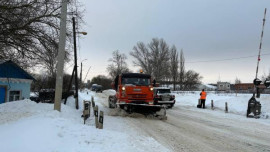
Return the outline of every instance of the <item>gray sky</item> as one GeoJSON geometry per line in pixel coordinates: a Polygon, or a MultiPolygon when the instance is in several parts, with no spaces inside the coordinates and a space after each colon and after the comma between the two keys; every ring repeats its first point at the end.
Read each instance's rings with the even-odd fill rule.
{"type": "MultiPolygon", "coordinates": [[[[262,54],[266,53],[270,54],[270,2],[267,0],[230,0],[221,1],[217,0],[119,0],[80,0],[84,5],[86,11],[84,19],[86,23],[83,30],[88,32],[88,35],[80,38],[78,56],[79,62],[85,58],[83,70],[83,79],[90,65],[91,67],[87,80],[99,74],[107,75],[106,67],[109,64],[108,59],[111,57],[114,50],[119,50],[127,55],[129,68],[135,71],[139,67],[134,67],[132,63],[133,59],[129,54],[133,47],[139,41],[147,43],[153,38],[162,38],[170,45],[176,45],[179,52],[183,48],[186,61],[186,70],[192,69],[202,74],[204,83],[216,83],[219,77],[221,81],[228,81],[233,83],[236,77],[240,78],[242,82],[251,82],[255,76],[257,57],[225,61],[213,62],[195,62],[198,61],[204,61],[243,57],[257,55],[260,38],[264,8],[269,8],[266,20],[262,50],[262,54]]],[[[261,56],[259,75],[269,72],[270,66],[270,55],[261,56]]],[[[72,67],[67,70],[71,71],[72,67]]]]}

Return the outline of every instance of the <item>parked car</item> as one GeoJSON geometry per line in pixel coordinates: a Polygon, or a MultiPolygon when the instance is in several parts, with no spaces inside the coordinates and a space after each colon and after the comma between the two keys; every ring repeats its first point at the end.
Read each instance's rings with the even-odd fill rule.
{"type": "Polygon", "coordinates": [[[99,85],[97,85],[95,89],[96,93],[99,92],[101,92],[101,94],[103,90],[103,86],[99,85]]]}
{"type": "Polygon", "coordinates": [[[96,91],[96,89],[98,85],[96,84],[92,84],[91,89],[91,91],[96,91]]]}
{"type": "Polygon", "coordinates": [[[167,105],[167,107],[172,108],[174,106],[175,102],[175,97],[171,92],[170,88],[159,87],[155,87],[154,90],[154,104],[159,105],[167,105]]]}

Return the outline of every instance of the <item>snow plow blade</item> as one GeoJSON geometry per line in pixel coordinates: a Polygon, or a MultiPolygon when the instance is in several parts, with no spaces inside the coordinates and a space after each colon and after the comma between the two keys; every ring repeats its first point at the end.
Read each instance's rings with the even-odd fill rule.
{"type": "Polygon", "coordinates": [[[157,105],[138,104],[131,103],[127,103],[123,104],[119,103],[120,108],[122,108],[129,113],[138,112],[136,113],[141,113],[145,115],[149,115],[151,114],[156,117],[162,120],[166,120],[167,119],[166,112],[166,108],[165,106],[157,105]]]}

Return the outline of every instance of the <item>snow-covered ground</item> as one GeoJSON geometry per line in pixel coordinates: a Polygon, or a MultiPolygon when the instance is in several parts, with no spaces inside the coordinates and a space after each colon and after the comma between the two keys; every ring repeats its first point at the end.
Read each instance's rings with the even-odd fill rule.
{"type": "MultiPolygon", "coordinates": [[[[249,99],[251,98],[252,94],[228,94],[224,93],[220,94],[217,94],[213,92],[208,92],[207,95],[206,104],[206,108],[211,108],[211,100],[213,100],[215,110],[225,110],[225,102],[229,103],[228,104],[228,109],[229,113],[239,114],[240,115],[246,116],[247,108],[249,99]]],[[[200,92],[196,91],[198,92],[179,93],[175,93],[176,99],[176,106],[182,106],[182,105],[195,107],[197,106],[200,92]]],[[[262,94],[260,98],[255,100],[261,101],[260,102],[262,107],[261,110],[262,111],[261,118],[265,118],[268,119],[270,115],[270,95],[268,94],[262,94]]]]}
{"type": "Polygon", "coordinates": [[[36,103],[30,100],[26,100],[0,104],[0,151],[7,152],[77,152],[82,152],[97,151],[101,152],[112,151],[136,151],[196,151],[200,150],[211,151],[219,150],[224,151],[246,151],[252,151],[256,146],[261,145],[260,150],[264,150],[269,148],[266,143],[270,131],[264,128],[270,127],[270,120],[268,117],[270,113],[270,95],[262,95],[260,99],[262,106],[262,119],[248,119],[245,117],[248,100],[252,95],[240,94],[220,94],[208,93],[206,103],[207,109],[197,109],[196,106],[198,102],[199,92],[175,94],[176,98],[176,104],[172,109],[168,109],[168,121],[145,119],[144,116],[135,118],[123,116],[115,116],[114,111],[108,108],[107,101],[108,95],[116,93],[112,90],[107,90],[102,93],[96,93],[86,90],[79,93],[79,110],[75,110],[75,102],[73,97],[68,98],[67,105],[62,104],[61,112],[53,110],[53,104],[36,103]],[[100,130],[95,128],[93,113],[91,108],[91,116],[84,125],[81,117],[83,105],[83,100],[91,100],[92,95],[100,109],[104,111],[104,129],[100,130]],[[225,102],[228,102],[229,110],[229,114],[223,113],[225,102]],[[214,100],[215,110],[210,110],[211,100],[214,100]],[[256,124],[260,124],[256,130],[252,130],[256,124]],[[208,147],[200,147],[208,143],[208,147]],[[250,144],[246,148],[245,144],[250,144]],[[203,130],[205,133],[198,131],[203,130]]]}
{"type": "MultiPolygon", "coordinates": [[[[138,132],[132,130],[128,131],[120,131],[125,127],[125,123],[121,124],[121,118],[110,118],[105,116],[104,120],[104,129],[96,129],[94,124],[93,113],[85,126],[83,123],[83,119],[81,118],[82,112],[82,99],[91,99],[91,94],[84,93],[80,93],[80,110],[75,110],[74,99],[70,98],[67,102],[67,105],[62,104],[61,112],[53,110],[53,104],[36,103],[32,101],[28,100],[19,101],[2,104],[0,106],[0,152],[87,152],[96,151],[100,152],[119,151],[125,152],[130,151],[136,152],[139,151],[151,151],[154,149],[159,149],[162,151],[168,151],[168,150],[152,138],[140,135],[138,132]],[[111,126],[111,121],[118,122],[118,126],[111,126]],[[118,130],[112,129],[116,127],[118,128],[118,130]]],[[[96,102],[98,106],[100,103],[96,102]]]]}

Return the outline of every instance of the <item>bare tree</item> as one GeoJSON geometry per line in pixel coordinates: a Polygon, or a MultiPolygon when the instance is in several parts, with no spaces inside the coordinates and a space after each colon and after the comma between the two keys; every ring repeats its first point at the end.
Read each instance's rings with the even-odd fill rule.
{"type": "Polygon", "coordinates": [[[166,42],[162,39],[155,38],[149,43],[150,55],[150,62],[152,63],[153,69],[153,75],[157,82],[158,81],[163,80],[168,76],[169,70],[168,71],[170,55],[169,51],[169,47],[166,42]]]}
{"type": "Polygon", "coordinates": [[[185,59],[183,51],[183,49],[181,49],[180,55],[180,59],[179,63],[180,61],[179,72],[179,80],[180,90],[184,89],[183,88],[183,86],[185,78],[185,59]]]}
{"type": "Polygon", "coordinates": [[[146,73],[151,74],[156,80],[157,81],[164,80],[168,75],[169,71],[168,66],[169,68],[170,50],[168,45],[163,39],[153,38],[151,42],[147,45],[146,45],[142,42],[138,42],[136,46],[134,46],[133,51],[129,54],[135,58],[133,62],[135,66],[140,66],[145,72],[146,73]]]}
{"type": "Polygon", "coordinates": [[[120,50],[115,50],[117,51],[114,51],[112,55],[113,55],[113,57],[109,59],[109,63],[110,62],[112,63],[108,65],[107,70],[108,71],[111,78],[113,79],[118,75],[122,73],[128,72],[131,70],[129,70],[126,62],[127,58],[125,54],[122,54],[118,51],[120,50]]]}
{"type": "Polygon", "coordinates": [[[235,82],[235,84],[240,84],[241,82],[241,80],[240,79],[236,77],[235,82]]]}
{"type": "Polygon", "coordinates": [[[133,61],[133,62],[135,66],[140,66],[145,73],[150,74],[152,74],[153,70],[153,66],[151,65],[150,58],[150,54],[149,50],[146,45],[142,42],[138,42],[136,46],[133,47],[133,52],[130,52],[130,55],[134,57],[137,60],[133,61]]]}
{"type": "MultiPolygon", "coordinates": [[[[47,70],[53,75],[54,69],[51,67],[55,67],[58,47],[60,24],[60,20],[61,0],[39,0],[41,1],[33,0],[0,0],[0,59],[4,60],[7,59],[11,59],[20,65],[26,66],[24,68],[30,67],[34,64],[39,64],[44,67],[49,69],[47,70]]],[[[69,43],[67,43],[67,51],[66,55],[68,55],[68,51],[70,43],[72,39],[71,29],[69,25],[67,28],[67,39],[69,43]]],[[[73,1],[69,1],[69,11],[72,11],[74,6],[76,7],[80,5],[74,5],[76,0],[71,0],[73,1]]],[[[77,12],[76,15],[81,20],[81,12],[77,12]]],[[[73,16],[67,16],[70,18],[73,16]]]]}
{"type": "Polygon", "coordinates": [[[201,82],[202,76],[198,75],[200,74],[192,70],[188,70],[185,74],[184,85],[184,89],[187,90],[193,90],[197,88],[200,83],[201,85],[201,82]]]}
{"type": "Polygon", "coordinates": [[[175,90],[177,80],[178,76],[178,61],[179,63],[178,57],[178,53],[176,47],[175,48],[174,44],[170,50],[170,67],[169,65],[170,69],[169,67],[170,71],[170,75],[172,79],[173,83],[173,89],[175,90]]]}

